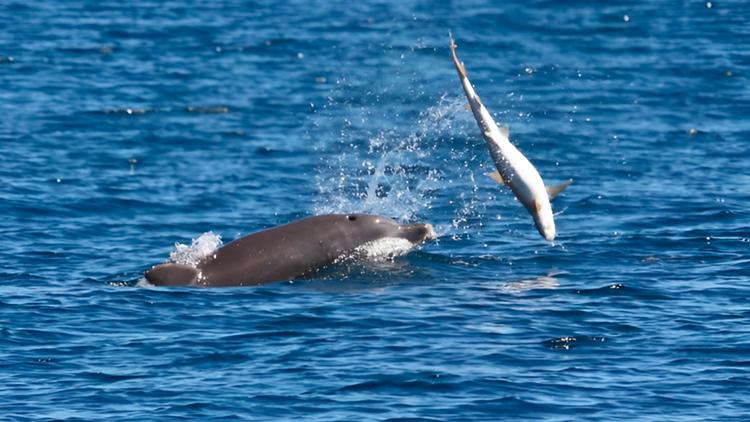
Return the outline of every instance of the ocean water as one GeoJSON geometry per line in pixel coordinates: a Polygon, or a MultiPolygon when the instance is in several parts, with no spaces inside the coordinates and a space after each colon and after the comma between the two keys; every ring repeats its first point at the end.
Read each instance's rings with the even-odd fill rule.
{"type": "Polygon", "coordinates": [[[565,2],[432,2],[412,0],[373,2],[164,1],[4,1],[0,5],[0,400],[0,417],[9,420],[162,420],[167,419],[324,420],[746,420],[750,415],[750,7],[745,1],[565,2]],[[211,231],[225,241],[304,216],[332,212],[366,212],[435,225],[440,238],[404,257],[372,263],[337,266],[309,278],[252,288],[143,288],[137,284],[144,270],[169,258],[176,247],[211,231]],[[512,193],[484,176],[493,166],[464,98],[448,53],[448,30],[457,38],[458,52],[484,102],[548,182],[576,181],[553,205],[559,234],[554,244],[545,243],[512,193]]]}

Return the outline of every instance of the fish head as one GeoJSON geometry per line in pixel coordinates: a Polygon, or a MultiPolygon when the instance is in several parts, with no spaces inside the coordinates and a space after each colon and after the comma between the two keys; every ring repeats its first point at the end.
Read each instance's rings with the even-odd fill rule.
{"type": "Polygon", "coordinates": [[[556,231],[553,213],[549,201],[546,201],[535,199],[534,202],[533,218],[536,226],[540,234],[548,241],[553,241],[556,235],[556,231]]]}

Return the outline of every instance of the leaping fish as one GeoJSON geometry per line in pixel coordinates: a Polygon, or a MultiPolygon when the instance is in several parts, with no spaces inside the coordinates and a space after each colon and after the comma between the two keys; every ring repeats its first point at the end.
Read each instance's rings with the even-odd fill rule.
{"type": "Polygon", "coordinates": [[[452,58],[471,109],[481,131],[497,170],[488,175],[494,180],[509,187],[515,196],[526,208],[531,215],[540,234],[548,241],[554,240],[556,233],[554,218],[550,202],[554,197],[572,183],[572,179],[559,185],[551,187],[546,187],[539,173],[527,158],[510,142],[508,129],[497,125],[490,113],[480,100],[468,78],[463,62],[460,62],[456,54],[456,44],[450,34],[450,47],[452,58]]]}

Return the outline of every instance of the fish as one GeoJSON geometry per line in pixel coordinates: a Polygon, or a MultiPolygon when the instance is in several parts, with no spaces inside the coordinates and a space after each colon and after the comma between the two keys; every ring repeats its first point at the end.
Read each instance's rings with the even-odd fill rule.
{"type": "Polygon", "coordinates": [[[537,229],[544,239],[551,242],[555,239],[557,233],[551,204],[551,200],[555,197],[572,183],[572,179],[555,186],[547,187],[538,171],[524,154],[519,151],[510,141],[508,128],[498,125],[475,91],[468,77],[464,63],[459,60],[456,51],[456,45],[453,37],[450,33],[450,52],[462,86],[469,103],[469,107],[477,123],[488,148],[491,157],[497,170],[487,175],[500,184],[508,186],[518,201],[522,203],[532,217],[537,229]]]}

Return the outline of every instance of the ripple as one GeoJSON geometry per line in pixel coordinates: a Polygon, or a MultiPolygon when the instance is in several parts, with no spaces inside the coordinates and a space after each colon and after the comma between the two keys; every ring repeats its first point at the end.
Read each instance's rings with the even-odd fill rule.
{"type": "Polygon", "coordinates": [[[101,112],[104,114],[111,115],[115,115],[136,116],[143,115],[160,112],[159,109],[146,108],[134,107],[124,107],[122,108],[118,108],[106,109],[101,112]]]}
{"type": "Polygon", "coordinates": [[[223,106],[187,106],[184,110],[189,113],[206,114],[222,114],[229,113],[230,111],[229,107],[223,106]]]}
{"type": "Polygon", "coordinates": [[[605,337],[599,336],[567,336],[543,341],[544,346],[551,349],[557,349],[568,350],[572,349],[593,347],[605,341],[605,337]]]}

